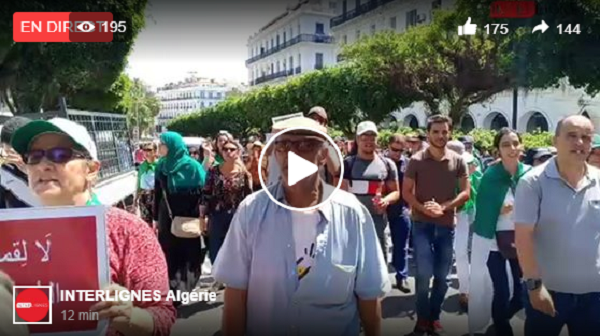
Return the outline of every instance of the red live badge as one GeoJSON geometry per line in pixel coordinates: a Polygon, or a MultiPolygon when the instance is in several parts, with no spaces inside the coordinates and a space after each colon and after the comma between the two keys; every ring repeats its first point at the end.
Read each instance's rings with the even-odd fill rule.
{"type": "MultiPolygon", "coordinates": [[[[13,38],[15,42],[111,42],[113,39],[113,33],[117,31],[112,13],[106,12],[16,12],[13,16],[13,38]]],[[[126,29],[124,21],[122,25],[126,29]]]]}
{"type": "Polygon", "coordinates": [[[536,12],[536,6],[535,1],[494,1],[490,6],[490,18],[530,18],[534,16],[536,12]]]}

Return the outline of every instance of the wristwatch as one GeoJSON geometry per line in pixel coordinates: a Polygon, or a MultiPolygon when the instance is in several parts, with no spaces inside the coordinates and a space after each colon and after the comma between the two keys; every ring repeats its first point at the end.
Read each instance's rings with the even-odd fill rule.
{"type": "Polygon", "coordinates": [[[526,287],[528,291],[533,291],[539,289],[542,285],[542,280],[540,279],[526,279],[525,281],[526,287]]]}

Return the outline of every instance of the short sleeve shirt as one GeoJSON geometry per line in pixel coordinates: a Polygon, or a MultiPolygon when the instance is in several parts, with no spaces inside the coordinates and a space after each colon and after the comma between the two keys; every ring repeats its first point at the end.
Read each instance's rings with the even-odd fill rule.
{"type": "MultiPolygon", "coordinates": [[[[468,178],[467,165],[460,155],[450,150],[446,150],[444,157],[440,160],[433,159],[428,149],[417,152],[413,155],[409,162],[404,176],[415,181],[415,197],[419,203],[424,203],[430,201],[434,201],[440,204],[453,200],[457,194],[457,186],[461,178],[468,178]]],[[[454,211],[446,211],[443,216],[436,218],[430,217],[420,212],[416,209],[412,209],[412,214],[415,221],[438,224],[446,226],[450,226],[454,225],[454,211]]]]}

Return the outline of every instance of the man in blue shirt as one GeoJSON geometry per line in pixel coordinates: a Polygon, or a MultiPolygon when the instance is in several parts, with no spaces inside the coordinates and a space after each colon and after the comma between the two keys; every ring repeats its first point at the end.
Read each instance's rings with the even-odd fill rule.
{"type": "MultiPolygon", "coordinates": [[[[410,293],[410,288],[408,282],[408,245],[411,223],[409,209],[405,201],[400,197],[399,201],[388,206],[387,213],[393,247],[392,256],[392,264],[395,270],[396,285],[399,290],[404,293],[410,293]]],[[[406,168],[408,159],[404,154],[405,146],[405,141],[404,136],[397,134],[393,134],[389,140],[387,153],[387,157],[397,165],[399,188],[401,189],[404,172],[406,168]]]]}
{"type": "Polygon", "coordinates": [[[380,300],[390,289],[386,264],[380,249],[373,221],[367,209],[352,195],[326,184],[317,172],[291,185],[288,181],[288,156],[291,152],[316,165],[321,165],[327,152],[325,137],[311,129],[325,131],[319,124],[307,118],[294,118],[282,122],[276,127],[284,131],[269,146],[281,171],[281,179],[272,185],[247,197],[238,208],[213,269],[214,279],[225,284],[222,332],[226,336],[332,335],[359,336],[361,321],[366,336],[377,336],[381,334],[381,311],[380,300]],[[306,211],[293,211],[270,200],[269,194],[281,204],[306,211]],[[284,130],[297,127],[304,128],[288,131],[284,130]],[[305,210],[317,206],[313,211],[305,210]]]}

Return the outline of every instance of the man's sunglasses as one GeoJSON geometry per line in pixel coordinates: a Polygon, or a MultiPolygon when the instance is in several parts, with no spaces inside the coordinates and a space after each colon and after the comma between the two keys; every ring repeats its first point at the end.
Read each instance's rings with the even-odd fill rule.
{"type": "Polygon", "coordinates": [[[63,164],[68,162],[74,159],[89,159],[89,155],[82,152],[67,148],[52,148],[47,150],[34,150],[30,151],[23,156],[24,162],[29,165],[34,165],[39,164],[45,157],[48,161],[59,164],[63,164]]]}
{"type": "Polygon", "coordinates": [[[389,147],[389,149],[390,151],[398,153],[398,152],[402,152],[403,150],[404,149],[392,148],[394,147],[389,147]]]}
{"type": "Polygon", "coordinates": [[[155,150],[152,148],[144,148],[143,151],[146,152],[152,152],[155,150]]]}
{"type": "Polygon", "coordinates": [[[305,140],[294,141],[288,140],[274,141],[275,146],[275,150],[279,152],[295,151],[306,153],[311,152],[321,147],[324,142],[316,139],[307,139],[305,140]]]}

